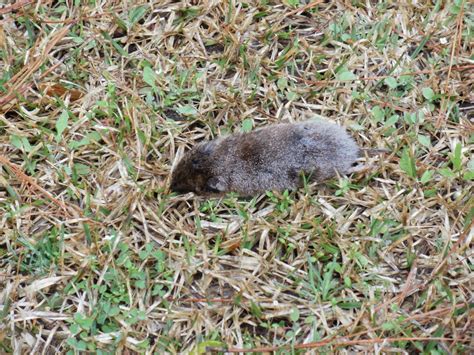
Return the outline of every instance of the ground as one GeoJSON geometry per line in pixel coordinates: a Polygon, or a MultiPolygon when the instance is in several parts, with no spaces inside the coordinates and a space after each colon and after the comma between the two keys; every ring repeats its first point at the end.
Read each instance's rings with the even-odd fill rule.
{"type": "Polygon", "coordinates": [[[87,350],[93,353],[164,353],[220,351],[277,352],[393,352],[443,354],[473,352],[473,184],[474,106],[473,5],[468,1],[413,1],[400,3],[388,1],[208,1],[19,0],[0,7],[0,353],[73,353],[87,350]],[[238,131],[246,131],[277,122],[298,121],[319,117],[344,125],[363,148],[388,148],[389,154],[365,158],[366,170],[282,193],[270,192],[248,199],[232,194],[218,199],[172,194],[168,189],[170,172],[180,155],[199,141],[238,131]]]}

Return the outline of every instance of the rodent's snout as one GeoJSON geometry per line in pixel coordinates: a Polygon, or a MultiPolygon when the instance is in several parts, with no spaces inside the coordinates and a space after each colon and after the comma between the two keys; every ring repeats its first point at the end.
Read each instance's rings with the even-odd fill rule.
{"type": "Polygon", "coordinates": [[[194,191],[186,184],[180,183],[179,180],[175,179],[172,179],[170,185],[170,190],[177,193],[182,194],[188,193],[194,191]]]}
{"type": "Polygon", "coordinates": [[[177,180],[173,179],[172,180],[170,184],[170,190],[173,192],[182,193],[185,192],[181,190],[183,190],[176,181],[177,180]]]}
{"type": "Polygon", "coordinates": [[[172,181],[171,182],[169,187],[171,191],[176,192],[177,187],[176,182],[172,181]]]}

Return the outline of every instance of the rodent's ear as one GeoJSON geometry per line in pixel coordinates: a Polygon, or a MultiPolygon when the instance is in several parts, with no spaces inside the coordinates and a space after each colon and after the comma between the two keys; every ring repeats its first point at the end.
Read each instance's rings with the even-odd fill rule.
{"type": "Polygon", "coordinates": [[[214,143],[213,141],[209,141],[204,143],[199,146],[199,150],[202,154],[206,155],[210,155],[214,150],[214,143]]]}
{"type": "Polygon", "coordinates": [[[224,180],[222,177],[216,176],[218,177],[212,177],[207,181],[206,186],[206,190],[209,192],[220,193],[226,191],[227,186],[226,185],[224,180]]]}

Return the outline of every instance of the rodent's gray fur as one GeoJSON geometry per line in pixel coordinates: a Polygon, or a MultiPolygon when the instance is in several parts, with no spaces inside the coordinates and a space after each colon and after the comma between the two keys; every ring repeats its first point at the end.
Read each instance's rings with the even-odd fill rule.
{"type": "Polygon", "coordinates": [[[269,190],[277,190],[294,189],[301,185],[301,173],[310,174],[312,180],[323,181],[336,175],[336,171],[341,174],[347,173],[360,156],[362,151],[343,127],[325,121],[307,121],[299,123],[271,125],[248,133],[238,133],[199,144],[185,154],[172,173],[171,190],[178,192],[194,192],[198,194],[237,192],[242,195],[249,196],[269,190]]]}

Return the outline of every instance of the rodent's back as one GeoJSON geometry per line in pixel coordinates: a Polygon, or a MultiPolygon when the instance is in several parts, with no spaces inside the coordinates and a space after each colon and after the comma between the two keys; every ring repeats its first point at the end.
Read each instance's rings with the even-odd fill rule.
{"type": "Polygon", "coordinates": [[[252,194],[268,190],[280,190],[295,188],[299,185],[300,173],[311,174],[312,180],[321,181],[336,175],[336,171],[342,174],[348,171],[359,156],[360,150],[354,141],[343,128],[331,123],[320,121],[307,121],[302,123],[290,124],[279,124],[270,126],[245,134],[232,135],[221,140],[214,153],[217,160],[213,171],[227,182],[229,191],[235,191],[245,194],[252,194]]]}

